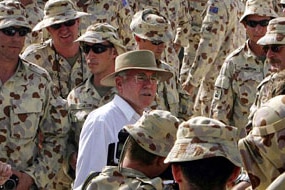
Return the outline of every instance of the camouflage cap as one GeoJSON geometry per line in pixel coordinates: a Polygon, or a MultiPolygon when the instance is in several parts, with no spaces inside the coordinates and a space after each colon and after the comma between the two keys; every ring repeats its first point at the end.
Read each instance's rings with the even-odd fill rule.
{"type": "Polygon", "coordinates": [[[36,31],[45,28],[54,24],[57,24],[65,22],[69,20],[80,18],[80,17],[89,15],[88,13],[82,12],[77,11],[72,1],[68,0],[48,0],[45,5],[44,10],[44,16],[43,20],[36,25],[33,29],[33,31],[36,31]]]}
{"type": "Polygon", "coordinates": [[[252,15],[266,16],[276,18],[274,17],[278,17],[278,15],[274,10],[274,9],[273,5],[272,0],[247,0],[244,13],[240,19],[240,22],[242,22],[247,16],[252,15]]]}
{"type": "Polygon", "coordinates": [[[0,29],[6,28],[12,26],[19,26],[26,27],[31,29],[31,27],[27,20],[25,9],[24,7],[19,1],[15,0],[6,0],[0,2],[0,29]]]}
{"type": "Polygon", "coordinates": [[[116,57],[115,64],[115,72],[112,73],[106,76],[102,79],[101,79],[100,83],[105,86],[116,86],[115,81],[115,76],[119,73],[123,71],[134,69],[138,70],[142,70],[155,71],[157,74],[160,81],[164,81],[167,80],[173,76],[173,74],[169,71],[162,69],[158,68],[156,62],[153,52],[152,52],[148,50],[136,50],[132,51],[129,51],[120,55],[116,57]]]}
{"type": "Polygon", "coordinates": [[[170,22],[167,18],[163,16],[157,11],[153,9],[147,9],[139,11],[133,16],[130,26],[130,27],[134,34],[143,39],[145,39],[153,41],[153,40],[167,42],[172,40],[173,39],[173,35],[170,28],[170,22]]]}
{"type": "Polygon", "coordinates": [[[136,141],[142,148],[149,152],[159,156],[166,157],[173,146],[176,138],[176,134],[178,126],[179,126],[180,120],[167,111],[159,110],[153,110],[149,112],[145,112],[142,116],[136,123],[132,125],[128,125],[124,127],[127,131],[136,141]]]}
{"type": "Polygon", "coordinates": [[[185,122],[182,122],[179,127],[177,133],[177,139],[174,146],[170,152],[165,160],[165,163],[174,162],[181,162],[197,160],[212,157],[221,156],[226,158],[231,161],[235,165],[240,167],[242,164],[240,155],[237,144],[239,136],[237,128],[230,126],[228,126],[217,120],[205,117],[200,116],[192,118],[185,122]]]}
{"type": "Polygon", "coordinates": [[[255,112],[252,123],[253,126],[252,133],[254,135],[264,136],[269,134],[276,133],[281,130],[285,128],[285,95],[281,95],[273,97],[264,104],[255,112]]]}
{"type": "Polygon", "coordinates": [[[270,21],[268,26],[267,27],[267,31],[265,35],[261,38],[259,39],[257,43],[261,45],[281,44],[285,44],[285,17],[278,17],[274,19],[273,19],[270,21]]]}
{"type": "Polygon", "coordinates": [[[117,32],[116,28],[111,25],[107,23],[96,23],[89,26],[84,34],[82,35],[76,40],[74,41],[93,43],[91,44],[100,43],[107,41],[113,44],[115,47],[119,55],[127,51],[126,50],[119,37],[117,32]]]}

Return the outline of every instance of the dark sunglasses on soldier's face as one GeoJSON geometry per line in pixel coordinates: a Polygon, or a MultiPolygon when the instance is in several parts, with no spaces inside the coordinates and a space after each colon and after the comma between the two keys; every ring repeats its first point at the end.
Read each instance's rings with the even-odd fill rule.
{"type": "Polygon", "coordinates": [[[154,45],[159,45],[165,42],[162,41],[156,40],[154,40],[150,42],[154,45]]]}
{"type": "Polygon", "coordinates": [[[72,19],[74,20],[69,20],[65,22],[57,24],[54,24],[50,26],[52,28],[56,30],[60,28],[61,28],[62,25],[65,25],[67,27],[73,26],[76,22],[76,19],[72,19]]]}
{"type": "Polygon", "coordinates": [[[256,21],[250,20],[246,20],[246,25],[247,25],[254,28],[255,27],[258,25],[262,26],[263,27],[269,26],[268,25],[270,20],[264,20],[256,21]]]}
{"type": "Polygon", "coordinates": [[[21,36],[22,37],[27,35],[31,30],[29,28],[25,27],[16,28],[14,27],[8,27],[6,28],[0,29],[5,35],[10,36],[15,36],[15,35],[18,31],[19,36],[21,36]]]}
{"type": "Polygon", "coordinates": [[[95,54],[99,54],[105,52],[108,48],[112,48],[114,46],[112,45],[107,45],[99,44],[95,44],[91,46],[86,44],[83,44],[82,47],[84,53],[88,54],[90,52],[91,48],[92,50],[95,54]]]}
{"type": "Polygon", "coordinates": [[[264,52],[266,52],[266,54],[269,50],[269,48],[272,52],[276,53],[279,53],[281,50],[283,46],[284,48],[285,45],[267,45],[263,47],[264,52]]]}

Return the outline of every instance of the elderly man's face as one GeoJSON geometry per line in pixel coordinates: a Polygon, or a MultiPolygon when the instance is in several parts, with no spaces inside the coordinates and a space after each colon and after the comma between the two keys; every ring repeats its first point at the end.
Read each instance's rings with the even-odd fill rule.
{"type": "Polygon", "coordinates": [[[283,45],[271,44],[273,45],[268,45],[264,46],[264,50],[268,53],[266,54],[268,62],[270,65],[271,66],[270,69],[272,72],[277,72],[281,71],[285,69],[285,44],[283,45]]]}
{"type": "Polygon", "coordinates": [[[75,19],[73,20],[69,20],[63,23],[51,25],[52,26],[47,27],[47,29],[53,40],[53,43],[57,45],[57,47],[67,47],[69,46],[77,39],[79,30],[79,19],[75,19]]]}
{"type": "Polygon", "coordinates": [[[116,86],[121,97],[125,99],[136,111],[137,113],[142,114],[143,110],[147,107],[151,105],[151,104],[154,100],[156,94],[157,88],[157,80],[156,73],[155,71],[139,70],[130,70],[126,72],[125,76],[118,76],[116,79],[116,86]]]}

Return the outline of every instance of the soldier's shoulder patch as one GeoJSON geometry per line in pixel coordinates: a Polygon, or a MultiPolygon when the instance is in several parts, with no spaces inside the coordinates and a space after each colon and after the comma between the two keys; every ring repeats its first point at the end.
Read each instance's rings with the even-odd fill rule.
{"type": "Polygon", "coordinates": [[[214,99],[220,100],[222,96],[222,89],[220,88],[216,88],[214,94],[214,99]]]}
{"type": "Polygon", "coordinates": [[[209,12],[216,14],[219,12],[219,8],[214,6],[210,6],[209,8],[209,12]]]}

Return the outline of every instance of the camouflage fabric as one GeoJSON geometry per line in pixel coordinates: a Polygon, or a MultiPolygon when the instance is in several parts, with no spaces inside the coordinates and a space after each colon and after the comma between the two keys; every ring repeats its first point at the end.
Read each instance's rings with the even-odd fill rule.
{"type": "Polygon", "coordinates": [[[162,60],[173,67],[176,71],[176,75],[179,76],[180,64],[179,58],[177,53],[174,47],[176,43],[180,46],[185,47],[188,45],[188,38],[190,34],[190,25],[191,19],[189,14],[188,3],[186,0],[168,0],[170,1],[162,0],[128,0],[129,4],[131,8],[134,13],[144,9],[156,9],[162,15],[169,19],[171,23],[171,27],[173,35],[175,36],[173,41],[168,43],[166,48],[162,56],[162,60]]]}
{"type": "Polygon", "coordinates": [[[101,43],[105,41],[108,41],[113,44],[116,49],[118,54],[122,54],[122,53],[126,52],[126,49],[122,42],[117,33],[117,29],[115,28],[111,25],[107,23],[96,23],[94,24],[89,26],[84,34],[79,37],[76,41],[82,42],[86,42],[94,44],[97,43],[101,43]]]}
{"type": "Polygon", "coordinates": [[[224,1],[208,0],[205,10],[202,15],[203,21],[200,33],[200,40],[193,63],[188,63],[190,68],[188,77],[186,82],[189,83],[193,86],[199,88],[195,102],[194,109],[196,115],[200,115],[209,116],[210,106],[214,89],[214,82],[219,73],[222,64],[229,53],[230,53],[241,45],[241,43],[245,41],[245,33],[244,28],[240,26],[239,19],[243,11],[241,1],[230,0],[224,1]]]}
{"type": "Polygon", "coordinates": [[[247,41],[244,46],[239,48],[229,55],[224,63],[216,80],[215,85],[215,89],[212,102],[210,116],[215,119],[222,121],[227,124],[237,127],[239,131],[240,137],[246,136],[245,129],[250,111],[250,108],[253,103],[254,102],[257,90],[256,88],[266,75],[268,71],[268,64],[265,63],[265,57],[257,57],[250,49],[247,41]]]}
{"type": "Polygon", "coordinates": [[[176,138],[176,134],[178,126],[180,122],[179,119],[172,115],[170,112],[161,110],[153,110],[149,112],[145,112],[141,117],[135,124],[131,125],[123,126],[127,131],[136,141],[142,148],[149,152],[162,157],[166,157],[169,152],[174,144],[176,138]]]}
{"type": "Polygon", "coordinates": [[[253,128],[251,132],[244,138],[239,141],[239,147],[240,151],[246,171],[248,172],[253,189],[267,189],[271,182],[281,174],[285,172],[285,165],[284,161],[285,155],[285,149],[283,139],[285,135],[285,129],[284,131],[285,123],[285,99],[284,95],[280,95],[273,98],[259,108],[254,115],[253,120],[253,128]]]}
{"type": "Polygon", "coordinates": [[[171,29],[170,21],[159,13],[156,9],[147,9],[137,12],[133,17],[130,26],[131,29],[134,34],[143,39],[146,39],[150,41],[157,41],[168,42],[172,40],[173,36],[171,29]]]}
{"type": "Polygon", "coordinates": [[[62,56],[57,53],[52,46],[52,40],[48,40],[41,44],[35,44],[31,45],[23,52],[22,57],[27,60],[32,62],[44,68],[48,71],[52,78],[55,84],[55,91],[60,94],[63,98],[66,98],[69,92],[75,87],[87,79],[90,74],[82,50],[80,50],[79,56],[72,67],[67,60],[62,56]]]}
{"type": "Polygon", "coordinates": [[[123,43],[127,48],[129,50],[133,49],[133,44],[131,43],[132,35],[129,26],[133,13],[129,5],[127,0],[74,0],[78,6],[80,10],[88,13],[91,15],[82,20],[81,25],[82,32],[85,32],[86,28],[92,24],[97,23],[108,23],[118,29],[119,37],[123,42],[123,43]]]}
{"type": "Polygon", "coordinates": [[[285,36],[284,38],[285,30],[285,17],[279,17],[274,19],[273,19],[269,22],[265,36],[262,37],[257,43],[261,45],[279,44],[285,44],[285,36]]]}
{"type": "Polygon", "coordinates": [[[220,156],[225,157],[238,167],[241,167],[241,160],[237,145],[238,137],[237,128],[228,126],[217,120],[205,117],[200,116],[192,118],[187,121],[180,124],[177,133],[177,138],[173,147],[164,162],[167,163],[190,161],[206,158],[220,156]]]}
{"type": "MultiPolygon", "coordinates": [[[[129,168],[123,168],[119,169],[118,167],[114,166],[106,166],[100,174],[100,175],[92,179],[92,180],[87,187],[86,190],[102,189],[115,190],[121,190],[125,189],[132,190],[162,190],[163,188],[162,180],[158,177],[154,178],[151,179],[147,177],[142,173],[136,170],[129,168]]],[[[85,190],[84,188],[81,190],[85,190]]]]}
{"type": "Polygon", "coordinates": [[[2,139],[0,145],[1,149],[0,160],[9,164],[18,171],[23,171],[31,176],[34,180],[38,188],[46,188],[59,169],[65,154],[65,138],[69,128],[69,124],[67,118],[67,113],[66,102],[61,98],[52,94],[53,83],[47,72],[41,68],[25,61],[20,61],[17,69],[15,73],[8,81],[1,85],[2,92],[0,97],[1,113],[0,138],[2,139]],[[43,134],[43,140],[39,147],[39,133],[43,134]]]}
{"type": "Polygon", "coordinates": [[[37,23],[37,24],[33,29],[33,31],[36,31],[45,28],[54,24],[57,24],[62,23],[66,21],[79,18],[85,16],[89,15],[89,14],[82,12],[77,11],[72,1],[68,0],[50,0],[45,4],[44,11],[44,16],[41,22],[37,23]]]}

